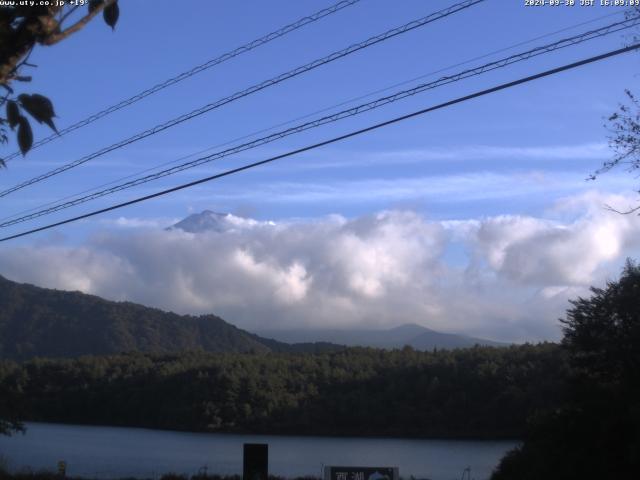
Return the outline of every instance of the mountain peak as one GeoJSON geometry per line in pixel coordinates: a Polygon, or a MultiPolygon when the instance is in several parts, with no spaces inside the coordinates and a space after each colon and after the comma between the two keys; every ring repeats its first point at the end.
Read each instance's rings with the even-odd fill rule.
{"type": "Polygon", "coordinates": [[[222,213],[209,210],[204,210],[202,212],[190,215],[167,229],[170,230],[179,229],[191,233],[198,233],[208,231],[224,232],[229,229],[228,221],[232,215],[228,213],[222,213]]]}
{"type": "Polygon", "coordinates": [[[271,226],[276,225],[272,222],[265,222],[231,214],[232,213],[222,213],[209,210],[205,210],[199,213],[192,214],[167,229],[172,231],[176,229],[191,233],[216,232],[220,233],[265,225],[271,226]]]}

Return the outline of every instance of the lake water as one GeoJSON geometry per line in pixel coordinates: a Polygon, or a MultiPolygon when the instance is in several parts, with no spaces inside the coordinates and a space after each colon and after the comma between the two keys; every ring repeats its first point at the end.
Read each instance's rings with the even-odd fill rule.
{"type": "Polygon", "coordinates": [[[288,477],[308,475],[320,476],[323,465],[358,466],[397,466],[401,476],[445,480],[460,479],[464,468],[470,467],[472,479],[480,480],[488,478],[504,453],[516,445],[514,441],[468,441],[368,438],[346,438],[190,433],[132,428],[102,427],[36,423],[26,423],[27,433],[8,437],[0,436],[0,454],[13,470],[25,468],[55,470],[59,459],[68,462],[67,475],[100,478],[114,478],[128,476],[143,478],[155,478],[166,472],[195,474],[205,465],[209,474],[242,474],[242,448],[244,443],[269,443],[269,470],[271,474],[288,477]]]}

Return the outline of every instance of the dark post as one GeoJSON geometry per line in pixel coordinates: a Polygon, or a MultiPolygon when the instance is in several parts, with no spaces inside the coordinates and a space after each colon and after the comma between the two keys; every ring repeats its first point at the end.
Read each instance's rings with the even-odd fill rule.
{"type": "Polygon", "coordinates": [[[243,459],[243,480],[268,480],[268,444],[244,444],[243,459]]]}
{"type": "Polygon", "coordinates": [[[63,460],[59,460],[61,461],[58,461],[57,466],[58,476],[61,478],[65,478],[66,476],[67,463],[63,460]]]}

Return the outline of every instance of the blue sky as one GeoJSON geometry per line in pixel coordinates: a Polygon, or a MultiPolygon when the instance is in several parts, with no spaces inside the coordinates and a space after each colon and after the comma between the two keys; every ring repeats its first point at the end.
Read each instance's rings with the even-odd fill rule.
{"type": "MultiPolygon", "coordinates": [[[[270,166],[114,214],[183,216],[191,209],[211,208],[224,211],[247,211],[260,218],[319,215],[329,213],[353,215],[401,205],[428,209],[432,215],[459,218],[478,214],[539,212],[551,195],[588,187],[581,181],[608,156],[603,118],[614,110],[637,75],[637,55],[630,54],[446,109],[270,166]],[[502,197],[464,201],[464,194],[430,195],[430,184],[466,179],[476,192],[497,177],[532,173],[563,178],[563,191],[516,194],[506,205],[502,197]],[[343,186],[352,192],[380,180],[414,184],[422,178],[425,188],[409,187],[405,195],[346,196],[316,201],[301,194],[309,187],[343,186]],[[529,149],[529,153],[513,154],[515,149],[529,149]]],[[[525,7],[519,2],[492,0],[241,100],[4,199],[7,211],[21,210],[94,186],[428,73],[560,29],[621,10],[613,7],[525,7]]],[[[39,65],[28,91],[42,92],[54,100],[62,127],[324,6],[327,2],[189,2],[192,8],[182,9],[178,21],[173,3],[151,2],[123,2],[120,22],[113,33],[100,21],[58,46],[38,49],[32,60],[39,65]]],[[[82,156],[156,124],[380,32],[451,4],[444,1],[406,1],[398,3],[365,0],[354,6],[181,83],[11,163],[3,175],[3,185],[10,185],[82,156]]],[[[620,46],[624,40],[618,35],[586,44],[422,94],[376,112],[284,140],[219,163],[226,167],[275,154],[514,78],[620,46]]],[[[204,176],[219,169],[211,165],[149,185],[141,193],[204,176]]],[[[509,54],[613,21],[615,16],[515,49],[509,54]]],[[[73,210],[80,212],[114,202],[112,197],[73,210]]],[[[127,199],[137,192],[127,191],[117,198],[127,199]]]]}
{"type": "MultiPolygon", "coordinates": [[[[634,203],[637,179],[623,172],[613,172],[592,183],[583,180],[611,156],[603,123],[624,98],[624,88],[634,88],[639,70],[637,54],[628,54],[461,104],[264,167],[85,221],[3,245],[6,254],[13,248],[53,244],[81,248],[118,222],[163,226],[194,212],[210,209],[266,221],[310,221],[336,214],[349,221],[388,210],[413,212],[432,222],[476,222],[506,216],[519,216],[551,222],[574,222],[599,209],[610,194],[622,195],[621,202],[634,203]]],[[[523,1],[491,0],[253,95],[2,199],[7,215],[51,201],[420,76],[430,79],[622,19],[620,7],[525,7],[523,1]],[[433,76],[428,74],[494,51],[606,15],[610,16],[433,76]]],[[[114,33],[99,20],[56,47],[37,48],[31,60],[38,65],[33,81],[23,91],[44,93],[54,101],[61,128],[205,61],[328,5],[328,1],[192,1],[179,3],[158,1],[121,2],[121,18],[114,33]]],[[[205,104],[381,32],[450,5],[453,1],[403,1],[363,0],[356,5],[161,92],[10,163],[0,175],[5,188],[205,104]]],[[[47,217],[51,221],[102,207],[312,143],[497,84],[622,46],[626,39],[617,34],[431,91],[360,116],[276,142],[267,146],[47,217]]],[[[452,239],[442,251],[444,264],[471,267],[466,242],[452,239]]],[[[636,251],[622,249],[592,271],[599,271],[581,284],[616,273],[623,257],[636,251]]],[[[11,234],[44,223],[43,219],[3,230],[11,234]]],[[[69,286],[63,282],[41,281],[48,286],[69,286]]],[[[37,138],[49,134],[45,129],[36,129],[37,138]]],[[[25,274],[20,279],[39,282],[25,274]]]]}

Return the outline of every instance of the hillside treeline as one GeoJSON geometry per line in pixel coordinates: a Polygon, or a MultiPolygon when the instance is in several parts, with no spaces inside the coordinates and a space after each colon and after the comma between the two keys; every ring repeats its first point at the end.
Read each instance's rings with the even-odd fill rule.
{"type": "Polygon", "coordinates": [[[260,337],[232,325],[214,315],[191,316],[178,314],[127,302],[116,302],[77,292],[58,291],[10,281],[0,276],[0,358],[22,360],[38,357],[59,358],[70,358],[86,355],[106,355],[132,351],[156,353],[180,352],[187,350],[199,350],[211,352],[320,352],[340,349],[340,346],[323,343],[304,343],[292,345],[260,337]]]}
{"type": "Polygon", "coordinates": [[[160,355],[137,353],[108,356],[89,356],[76,359],[34,359],[21,364],[10,361],[0,362],[0,388],[23,420],[131,426],[198,431],[228,432],[459,437],[517,437],[523,434],[527,417],[561,403],[567,369],[564,354],[557,345],[546,343],[505,348],[479,347],[449,351],[419,352],[408,347],[392,351],[358,348],[320,354],[270,353],[266,354],[208,353],[201,352],[160,355]]]}

